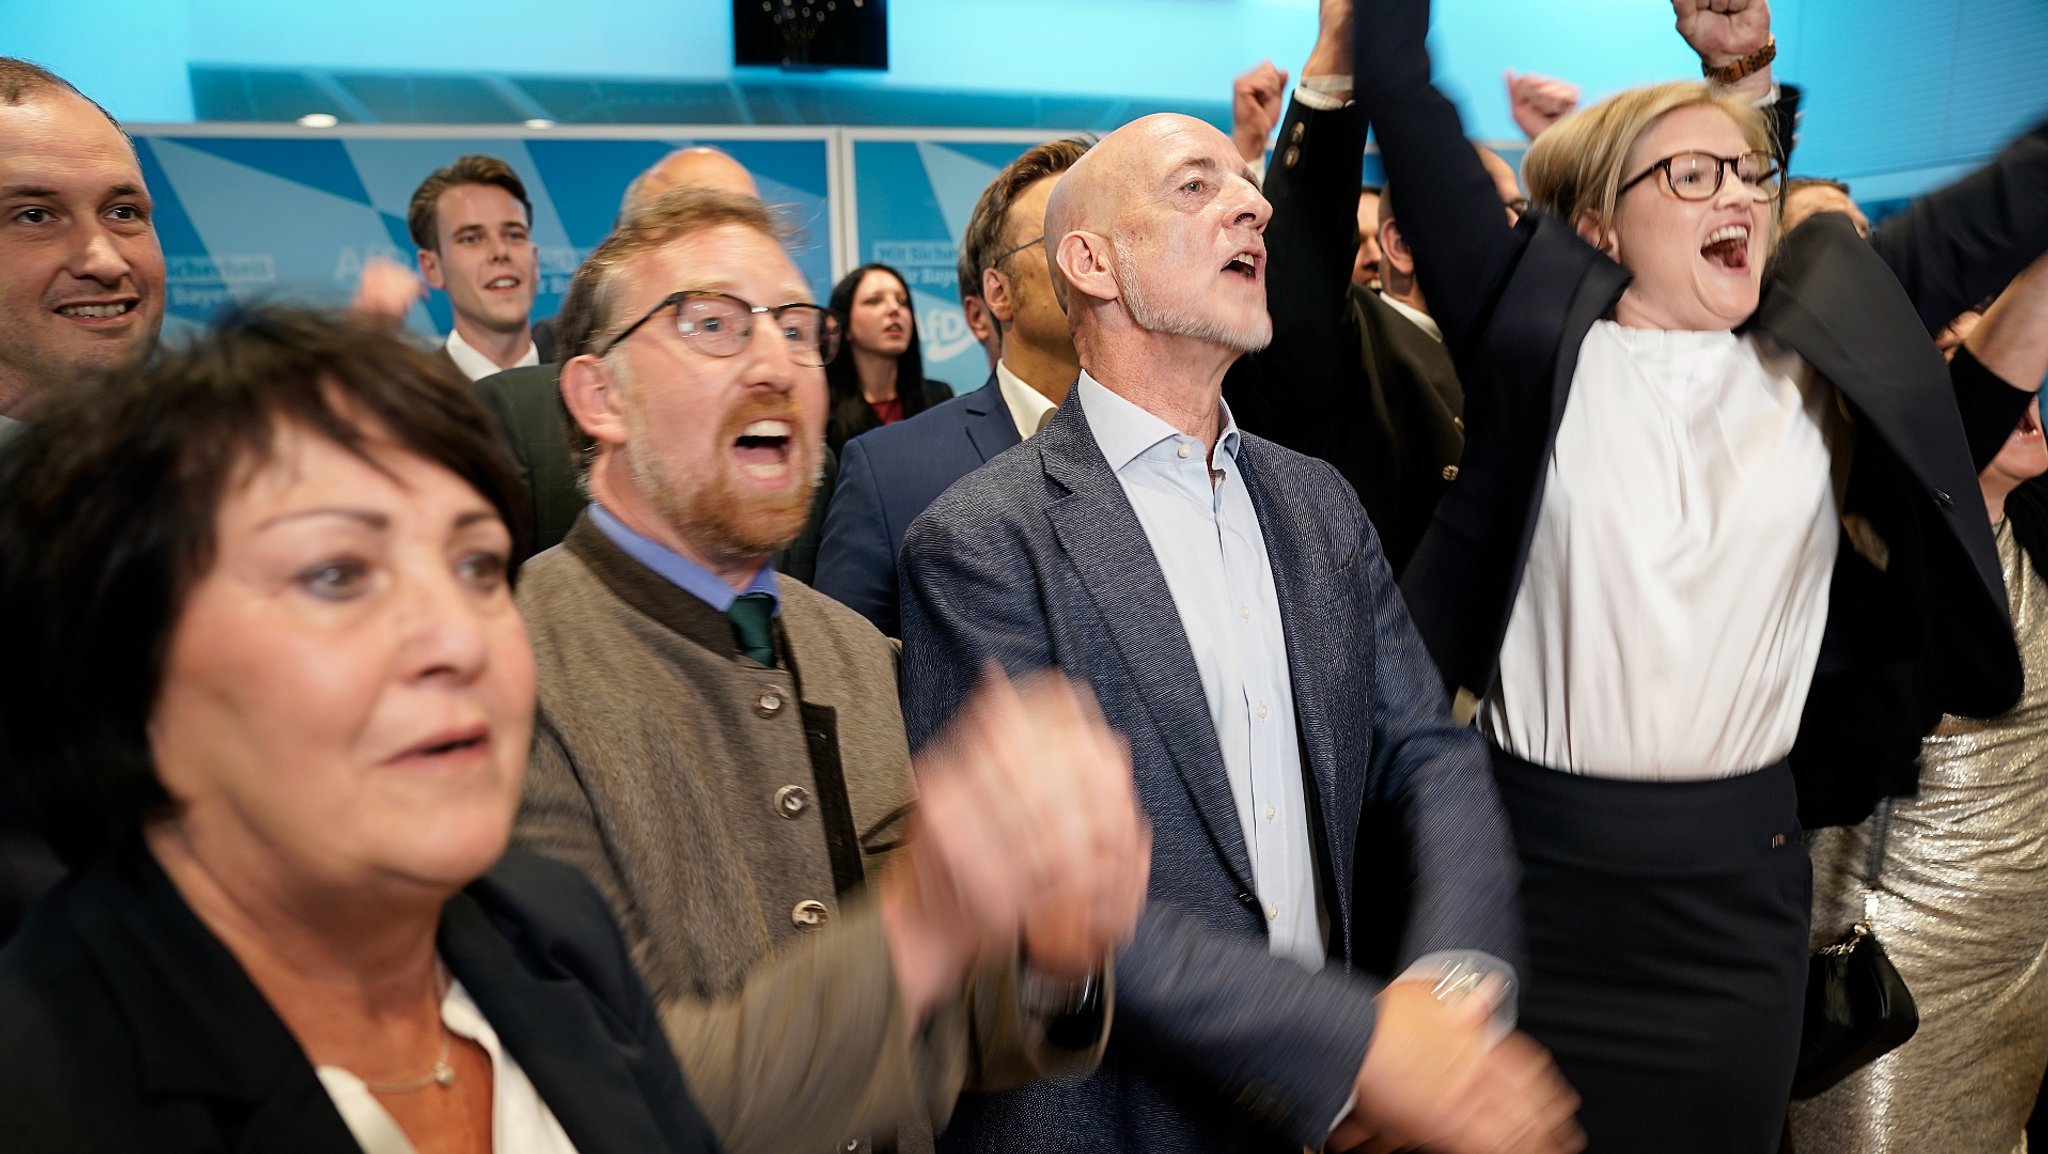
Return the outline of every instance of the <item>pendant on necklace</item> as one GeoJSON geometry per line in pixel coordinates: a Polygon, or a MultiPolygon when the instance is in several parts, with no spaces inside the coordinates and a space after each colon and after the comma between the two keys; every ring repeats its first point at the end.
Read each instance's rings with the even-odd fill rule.
{"type": "Polygon", "coordinates": [[[455,1069],[444,1061],[435,1063],[432,1076],[435,1082],[444,1088],[452,1087],[455,1080],[455,1069]]]}

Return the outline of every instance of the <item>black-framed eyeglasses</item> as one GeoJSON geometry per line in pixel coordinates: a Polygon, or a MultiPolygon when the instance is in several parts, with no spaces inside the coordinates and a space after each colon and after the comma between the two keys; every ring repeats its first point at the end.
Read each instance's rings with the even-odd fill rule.
{"type": "Polygon", "coordinates": [[[1732,158],[1701,151],[1687,151],[1662,159],[1620,186],[1618,196],[1662,170],[1672,192],[1681,199],[1695,201],[1710,199],[1721,189],[1725,173],[1732,171],[1738,180],[1752,189],[1755,201],[1768,201],[1776,198],[1780,188],[1780,170],[1770,153],[1750,150],[1732,158]]]}
{"type": "Polygon", "coordinates": [[[664,311],[674,308],[677,333],[694,349],[714,357],[731,357],[743,351],[753,336],[755,317],[765,313],[773,318],[795,363],[816,368],[830,363],[841,345],[842,323],[829,309],[802,301],[775,306],[759,306],[726,293],[707,290],[684,290],[670,294],[604,346],[601,356],[608,354],[635,331],[664,311]]]}
{"type": "Polygon", "coordinates": [[[1005,250],[994,257],[990,260],[988,267],[993,268],[1000,266],[1001,262],[1011,256],[1041,244],[1046,240],[1044,233],[1039,236],[1005,250]]]}

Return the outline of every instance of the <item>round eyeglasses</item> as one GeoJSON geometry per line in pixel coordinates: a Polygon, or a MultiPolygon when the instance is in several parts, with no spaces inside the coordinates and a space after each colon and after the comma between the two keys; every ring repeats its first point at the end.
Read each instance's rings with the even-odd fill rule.
{"type": "Polygon", "coordinates": [[[730,357],[741,353],[752,338],[757,314],[770,315],[788,346],[790,358],[799,365],[819,367],[831,362],[841,345],[842,323],[829,309],[810,303],[789,303],[778,306],[759,306],[726,293],[706,290],[684,290],[670,294],[607,344],[600,355],[607,355],[635,331],[662,312],[674,308],[677,333],[694,349],[709,356],[730,357]]]}
{"type": "Polygon", "coordinates": [[[1662,159],[1620,186],[1617,196],[1661,171],[1670,190],[1681,199],[1695,201],[1710,199],[1721,189],[1725,173],[1732,171],[1740,182],[1750,187],[1755,201],[1768,201],[1776,198],[1780,185],[1780,171],[1770,153],[1758,151],[1745,152],[1735,157],[1723,157],[1703,151],[1687,151],[1662,159]]]}

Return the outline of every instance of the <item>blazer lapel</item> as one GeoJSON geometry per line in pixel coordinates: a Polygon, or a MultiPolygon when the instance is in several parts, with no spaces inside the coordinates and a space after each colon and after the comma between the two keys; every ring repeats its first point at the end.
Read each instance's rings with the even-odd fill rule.
{"type": "Polygon", "coordinates": [[[968,396],[965,406],[967,417],[965,422],[966,434],[984,463],[1021,442],[1021,437],[1002,397],[996,375],[992,372],[983,388],[968,396]]]}
{"type": "Polygon", "coordinates": [[[1253,892],[1253,876],[1240,821],[1191,649],[1161,570],[1140,522],[1090,432],[1074,391],[1037,439],[1045,475],[1068,492],[1048,506],[1046,516],[1134,683],[1148,688],[1138,696],[1213,842],[1242,891],[1253,892]]]}
{"type": "Polygon", "coordinates": [[[661,1150],[668,1141],[651,1116],[645,1094],[625,1062],[616,1039],[607,1034],[595,1014],[589,997],[572,981],[527,972],[475,900],[460,893],[446,905],[438,944],[450,971],[460,979],[504,1045],[520,1065],[581,1154],[661,1150]]]}

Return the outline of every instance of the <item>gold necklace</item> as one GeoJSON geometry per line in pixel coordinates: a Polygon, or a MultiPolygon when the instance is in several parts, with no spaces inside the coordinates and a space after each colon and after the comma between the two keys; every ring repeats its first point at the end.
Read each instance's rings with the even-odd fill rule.
{"type": "MultiPolygon", "coordinates": [[[[437,995],[433,1005],[436,1020],[441,1028],[440,1050],[430,1072],[417,1078],[399,1082],[376,1082],[358,1077],[365,1087],[373,1093],[391,1095],[411,1093],[437,1083],[444,1089],[453,1087],[456,1072],[450,1063],[451,1051],[451,1032],[442,1017],[437,995]]],[[[438,955],[435,959],[435,990],[438,995],[443,985],[445,974],[438,955]]]]}

